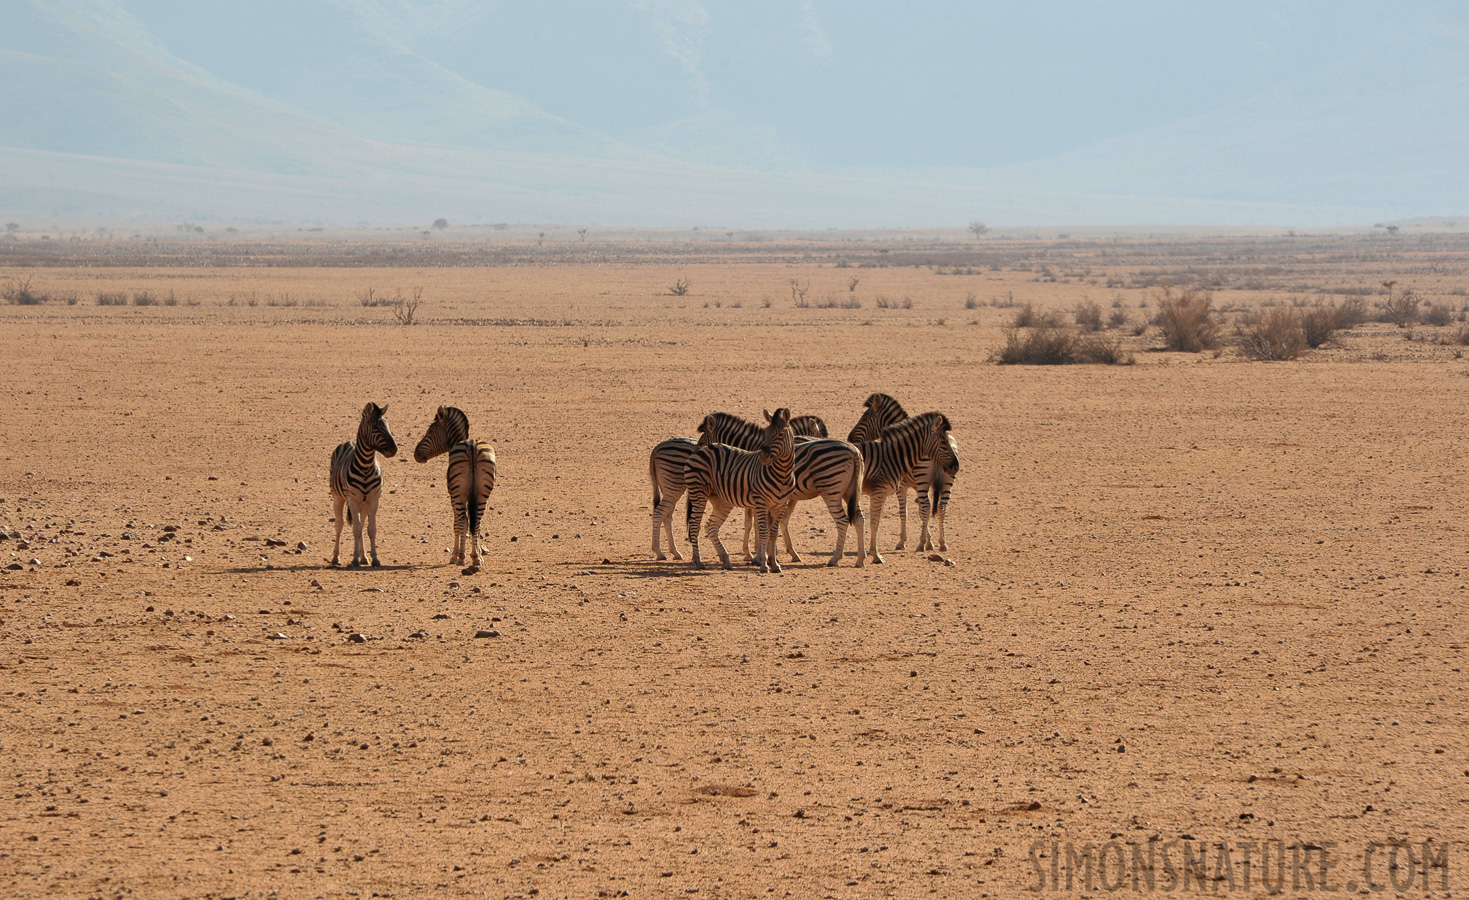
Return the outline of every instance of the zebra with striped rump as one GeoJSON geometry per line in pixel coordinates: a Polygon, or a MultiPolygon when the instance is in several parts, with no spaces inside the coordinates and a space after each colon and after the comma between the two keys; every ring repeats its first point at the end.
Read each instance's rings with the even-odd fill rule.
{"type": "Polygon", "coordinates": [[[793,546],[789,531],[789,521],[796,503],[820,496],[824,500],[837,528],[836,547],[827,562],[827,566],[837,566],[843,555],[849,523],[855,526],[858,552],[857,567],[865,567],[865,549],[863,535],[863,517],[860,506],[864,466],[860,450],[849,442],[827,439],[814,439],[798,441],[794,447],[793,464],[794,490],[780,517],[780,525],[786,550],[793,562],[802,562],[793,546]]]}
{"type": "Polygon", "coordinates": [[[929,538],[928,522],[925,520],[918,550],[927,551],[935,549],[942,551],[947,550],[944,526],[945,519],[953,482],[958,472],[957,443],[951,434],[946,434],[947,451],[942,459],[931,460],[930,485],[930,504],[932,508],[932,517],[936,522],[938,534],[938,544],[936,549],[929,538]]]}
{"type": "Polygon", "coordinates": [[[863,492],[870,496],[869,506],[870,554],[874,563],[882,563],[883,559],[877,549],[877,534],[881,519],[882,508],[887,494],[901,490],[904,483],[924,479],[919,491],[919,506],[925,521],[928,517],[930,460],[941,460],[948,449],[946,437],[951,427],[949,420],[942,413],[928,412],[882,429],[880,440],[863,442],[859,446],[864,462],[863,492]]]}
{"type": "Polygon", "coordinates": [[[367,564],[369,557],[363,550],[363,527],[365,521],[370,547],[370,562],[373,567],[380,566],[376,545],[376,516],[382,490],[382,472],[376,454],[380,452],[389,459],[397,454],[397,446],[384,415],[387,407],[368,402],[362,412],[356,440],[342,443],[333,451],[330,474],[330,488],[334,503],[334,519],[336,526],[336,538],[331,565],[338,566],[345,507],[353,526],[354,546],[352,566],[367,564]]]}
{"type": "Polygon", "coordinates": [[[479,533],[488,499],[496,481],[496,459],[494,450],[488,442],[468,439],[468,417],[458,408],[440,406],[434,420],[415,449],[414,459],[421,464],[446,452],[449,456],[446,482],[454,518],[455,545],[450,564],[463,564],[466,560],[466,538],[470,546],[470,565],[477,568],[486,549],[481,545],[479,533]]]}
{"type": "Polygon", "coordinates": [[[768,423],[761,448],[757,453],[718,443],[700,447],[690,457],[683,476],[688,492],[688,536],[695,568],[704,569],[698,546],[698,530],[707,504],[711,506],[706,532],[717,550],[723,567],[732,568],[729,556],[719,539],[719,528],[735,506],[753,509],[757,520],[758,533],[755,563],[760,573],[781,571],[775,552],[775,533],[778,520],[794,488],[793,470],[794,440],[788,408],[778,408],[774,415],[765,412],[768,423]]]}
{"type": "MultiPolygon", "coordinates": [[[[649,473],[653,488],[652,516],[653,520],[652,550],[656,560],[666,560],[660,545],[660,533],[666,531],[670,552],[676,561],[684,558],[676,546],[673,535],[672,518],[677,502],[685,493],[683,474],[686,463],[696,447],[712,443],[722,443],[748,450],[758,450],[762,446],[765,428],[730,413],[717,412],[706,416],[697,429],[701,436],[699,440],[677,437],[658,443],[650,454],[649,473]]],[[[791,420],[793,434],[826,437],[826,425],[817,415],[802,415],[791,420]]],[[[747,509],[743,550],[746,561],[751,561],[750,538],[754,518],[747,509]]]]}

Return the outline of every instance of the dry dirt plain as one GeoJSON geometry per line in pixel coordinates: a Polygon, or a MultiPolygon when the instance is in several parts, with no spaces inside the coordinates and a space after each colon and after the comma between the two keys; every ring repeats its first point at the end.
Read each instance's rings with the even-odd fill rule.
{"type": "MultiPolygon", "coordinates": [[[[1009,897],[1072,893],[1053,880],[1051,843],[1171,846],[1171,872],[1155,867],[1156,889],[1265,894],[1273,876],[1218,869],[1218,847],[1268,841],[1331,856],[1330,885],[1372,894],[1360,865],[1369,843],[1414,842],[1392,873],[1379,852],[1374,885],[1410,877],[1407,897],[1469,891],[1469,763],[1463,666],[1469,558],[1463,441],[1469,359],[1433,341],[1455,330],[1368,324],[1294,363],[1153,352],[1154,336],[1132,337],[1136,366],[1000,367],[986,362],[1018,300],[1064,310],[1085,297],[1137,317],[1159,281],[1210,286],[1222,307],[1357,295],[1376,303],[1386,280],[1459,305],[1469,284],[1469,239],[1233,237],[1219,239],[643,245],[13,242],[0,248],[0,280],[29,278],[46,305],[0,305],[0,565],[0,894],[16,897],[1009,897]],[[950,567],[905,550],[879,566],[822,568],[834,531],[819,502],[802,506],[793,529],[807,561],[768,576],[651,562],[647,450],[717,408],[752,416],[779,404],[821,415],[843,435],[873,390],[951,416],[963,456],[948,525],[950,567]],[[401,455],[386,462],[378,570],[331,569],[327,458],[369,399],[387,404],[401,455]],[[471,577],[446,564],[451,531],[440,461],[417,466],[410,453],[439,404],[459,405],[500,456],[485,570],[471,577]],[[411,328],[354,298],[418,286],[425,300],[411,328]],[[178,305],[98,307],[97,293],[146,291],[178,305]],[[792,278],[818,303],[859,299],[860,309],[794,307],[792,278]],[[1184,850],[1210,853],[1204,877],[1180,884],[1184,850]],[[1418,846],[1447,847],[1430,866],[1418,846]]],[[[891,504],[880,537],[889,552],[898,532],[891,504]]]]}

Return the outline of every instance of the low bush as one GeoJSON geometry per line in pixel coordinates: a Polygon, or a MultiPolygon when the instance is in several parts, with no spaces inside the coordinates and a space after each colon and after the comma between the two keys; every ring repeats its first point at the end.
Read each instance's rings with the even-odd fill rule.
{"type": "Polygon", "coordinates": [[[1208,292],[1191,287],[1175,295],[1173,285],[1160,285],[1161,294],[1153,321],[1162,334],[1167,349],[1184,352],[1198,352],[1219,347],[1220,339],[1220,324],[1212,308],[1212,297],[1208,292]]]}
{"type": "Polygon", "coordinates": [[[1049,324],[1043,324],[1037,327],[1026,329],[1012,327],[1005,330],[1005,344],[991,354],[991,361],[1000,365],[1060,365],[1086,363],[1116,365],[1130,365],[1135,361],[1132,355],[1122,350],[1120,338],[1107,338],[1096,333],[1083,335],[1071,328],[1049,324]]]}
{"type": "Polygon", "coordinates": [[[1242,317],[1236,328],[1236,341],[1242,352],[1253,360],[1278,361],[1296,359],[1306,347],[1300,316],[1295,310],[1283,308],[1273,308],[1261,313],[1249,313],[1242,317]]]}

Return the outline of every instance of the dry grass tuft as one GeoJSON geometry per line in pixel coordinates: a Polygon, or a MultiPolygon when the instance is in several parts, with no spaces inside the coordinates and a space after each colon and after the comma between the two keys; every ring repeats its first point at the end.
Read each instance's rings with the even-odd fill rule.
{"type": "Polygon", "coordinates": [[[1166,349],[1184,352],[1198,352],[1219,347],[1220,339],[1220,324],[1212,308],[1212,297],[1210,293],[1196,288],[1188,288],[1175,295],[1173,285],[1165,284],[1159,288],[1161,294],[1153,321],[1162,333],[1166,349]]]}
{"type": "Polygon", "coordinates": [[[1303,352],[1307,344],[1303,331],[1301,317],[1295,310],[1283,308],[1272,308],[1262,313],[1249,313],[1242,317],[1236,328],[1236,342],[1245,355],[1255,360],[1276,361],[1295,359],[1303,352]]]}
{"type": "Polygon", "coordinates": [[[1005,344],[991,354],[991,362],[1001,365],[1062,365],[1083,363],[1114,365],[1131,365],[1136,360],[1122,349],[1120,338],[1108,338],[1098,334],[1081,335],[1074,329],[1050,323],[1044,323],[1037,327],[1026,329],[1012,327],[1005,330],[1005,344]]]}

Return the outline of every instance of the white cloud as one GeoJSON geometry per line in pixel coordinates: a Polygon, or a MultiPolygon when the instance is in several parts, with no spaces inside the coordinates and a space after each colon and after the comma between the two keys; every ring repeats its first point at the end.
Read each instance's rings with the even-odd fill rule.
{"type": "Polygon", "coordinates": [[[834,51],[821,26],[813,0],[797,0],[801,16],[800,27],[803,33],[801,41],[817,59],[824,63],[832,61],[834,51]]]}

